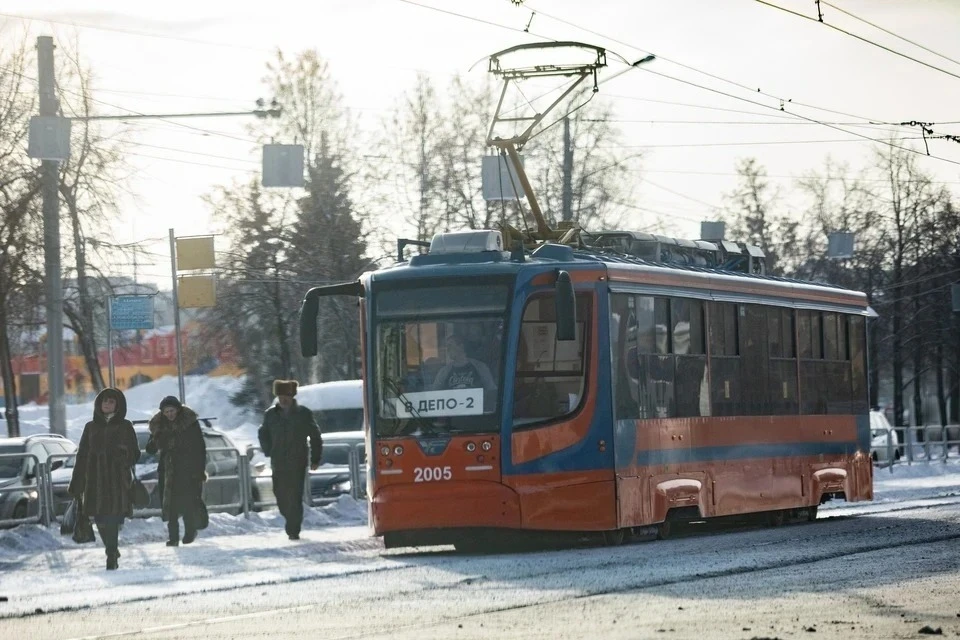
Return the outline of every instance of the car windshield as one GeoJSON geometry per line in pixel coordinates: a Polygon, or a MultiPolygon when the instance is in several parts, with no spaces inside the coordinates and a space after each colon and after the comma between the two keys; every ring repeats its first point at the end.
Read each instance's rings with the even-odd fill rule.
{"type": "Polygon", "coordinates": [[[322,433],[326,433],[352,431],[359,431],[363,429],[363,412],[362,408],[350,408],[346,409],[338,409],[320,410],[314,411],[314,415],[322,433]]]}
{"type": "Polygon", "coordinates": [[[476,433],[497,431],[499,423],[499,389],[501,385],[505,319],[509,289],[505,283],[481,286],[438,286],[421,289],[406,289],[382,292],[377,296],[376,373],[377,395],[375,432],[382,437],[409,435],[436,435],[446,433],[476,433]]]}
{"type": "MultiPolygon", "coordinates": [[[[14,478],[19,476],[24,463],[24,458],[0,458],[0,478],[14,478]]],[[[22,445],[0,445],[0,454],[21,454],[25,452],[25,447],[22,445]]]]}

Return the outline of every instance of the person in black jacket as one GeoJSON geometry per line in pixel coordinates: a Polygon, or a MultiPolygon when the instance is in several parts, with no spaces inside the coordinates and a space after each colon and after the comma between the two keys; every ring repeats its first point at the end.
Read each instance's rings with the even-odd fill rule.
{"type": "Polygon", "coordinates": [[[132,517],[132,467],[141,455],[133,425],[125,417],[127,406],[123,393],[116,389],[106,388],[99,393],[94,404],[93,420],[85,425],[78,448],[74,469],[68,491],[81,505],[80,509],[83,514],[94,518],[107,554],[106,570],[114,570],[118,568],[119,548],[119,529],[125,517],[132,517]]]}
{"type": "Polygon", "coordinates": [[[146,446],[147,453],[155,454],[159,452],[158,477],[157,489],[161,494],[162,519],[167,522],[169,537],[167,546],[179,546],[179,517],[183,518],[185,530],[183,544],[190,544],[196,539],[202,508],[202,489],[205,479],[206,449],[197,414],[173,396],[167,396],[160,402],[160,411],[149,420],[150,437],[146,446]]]}
{"type": "Polygon", "coordinates": [[[276,380],[272,387],[278,403],[265,412],[263,423],[258,432],[259,439],[263,453],[271,459],[273,478],[273,488],[280,511],[285,520],[285,528],[290,540],[298,540],[303,520],[303,497],[308,457],[309,452],[310,468],[315,469],[319,466],[322,455],[322,437],[311,410],[298,404],[295,399],[298,383],[294,380],[276,380]]]}

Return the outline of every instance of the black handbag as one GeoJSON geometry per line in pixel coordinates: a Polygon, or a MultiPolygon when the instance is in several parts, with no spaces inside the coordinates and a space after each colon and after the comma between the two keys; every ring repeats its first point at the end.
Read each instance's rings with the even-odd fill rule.
{"type": "Polygon", "coordinates": [[[88,516],[83,512],[82,501],[74,501],[77,506],[76,513],[76,520],[74,525],[72,538],[76,543],[81,544],[95,542],[96,538],[93,530],[93,526],[88,516]]]}
{"type": "Polygon", "coordinates": [[[136,471],[132,467],[133,478],[131,488],[131,493],[133,506],[137,508],[146,508],[150,502],[150,493],[136,475],[136,471]]]}

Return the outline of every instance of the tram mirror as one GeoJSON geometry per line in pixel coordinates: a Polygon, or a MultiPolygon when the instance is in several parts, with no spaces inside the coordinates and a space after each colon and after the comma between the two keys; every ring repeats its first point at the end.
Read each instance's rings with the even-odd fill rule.
{"type": "Polygon", "coordinates": [[[319,296],[312,295],[305,296],[300,311],[300,335],[301,353],[303,357],[311,357],[317,355],[318,350],[317,329],[317,321],[319,306],[319,296]]]}
{"type": "Polygon", "coordinates": [[[556,322],[556,337],[558,341],[574,341],[576,337],[576,302],[571,278],[567,271],[558,271],[555,288],[556,322]]]}
{"type": "Polygon", "coordinates": [[[301,305],[300,318],[300,334],[301,354],[305,357],[317,356],[318,348],[317,328],[319,303],[319,297],[338,295],[346,295],[356,297],[362,297],[365,292],[363,284],[359,281],[352,281],[337,284],[315,287],[307,292],[301,305]]]}

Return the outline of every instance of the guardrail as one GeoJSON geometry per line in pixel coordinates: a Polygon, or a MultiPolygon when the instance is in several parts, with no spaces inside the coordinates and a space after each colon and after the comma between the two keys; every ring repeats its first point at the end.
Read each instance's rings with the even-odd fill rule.
{"type": "MultiPolygon", "coordinates": [[[[207,479],[203,488],[204,501],[209,512],[234,512],[249,516],[250,511],[276,507],[272,489],[272,473],[254,473],[259,464],[251,466],[251,460],[260,449],[250,446],[244,453],[232,448],[208,448],[207,479]]],[[[32,459],[37,470],[34,483],[6,486],[0,492],[23,491],[34,493],[28,504],[36,506],[36,514],[21,518],[4,518],[0,510],[0,527],[39,523],[46,525],[59,522],[72,499],[65,493],[70,479],[54,482],[55,462],[63,460],[65,467],[77,454],[54,454],[41,464],[35,455],[26,453],[0,454],[0,458],[32,459]]],[[[304,502],[309,506],[321,506],[335,501],[347,491],[337,492],[336,485],[349,483],[349,494],[357,500],[365,496],[365,469],[361,462],[364,448],[362,444],[330,443],[324,449],[345,453],[348,461],[347,465],[325,465],[307,474],[305,482],[304,502]],[[343,478],[343,482],[330,482],[324,495],[314,497],[311,485],[311,477],[331,479],[343,478]]],[[[155,498],[157,478],[140,478],[151,494],[151,506],[134,510],[134,517],[160,516],[159,497],[155,498]]]]}
{"type": "Polygon", "coordinates": [[[878,464],[889,467],[891,474],[895,465],[902,464],[941,462],[945,464],[951,459],[960,459],[960,426],[952,425],[945,427],[938,425],[892,427],[886,434],[886,446],[880,449],[874,448],[872,453],[876,455],[878,464]],[[901,432],[905,435],[904,441],[898,440],[901,432]],[[893,442],[896,433],[897,443],[893,442]]]}
{"type": "Polygon", "coordinates": [[[1,508],[0,515],[0,526],[15,526],[21,524],[41,523],[45,525],[49,524],[46,513],[46,503],[43,498],[46,478],[43,468],[35,454],[24,453],[16,453],[0,454],[0,460],[32,460],[35,471],[33,478],[23,478],[23,470],[21,470],[17,483],[3,486],[0,490],[0,494],[4,494],[4,499],[0,503],[1,508]],[[20,504],[26,505],[24,517],[17,517],[20,504]],[[37,507],[35,515],[30,515],[31,507],[35,503],[37,507]],[[5,516],[8,511],[9,517],[5,516]]]}

